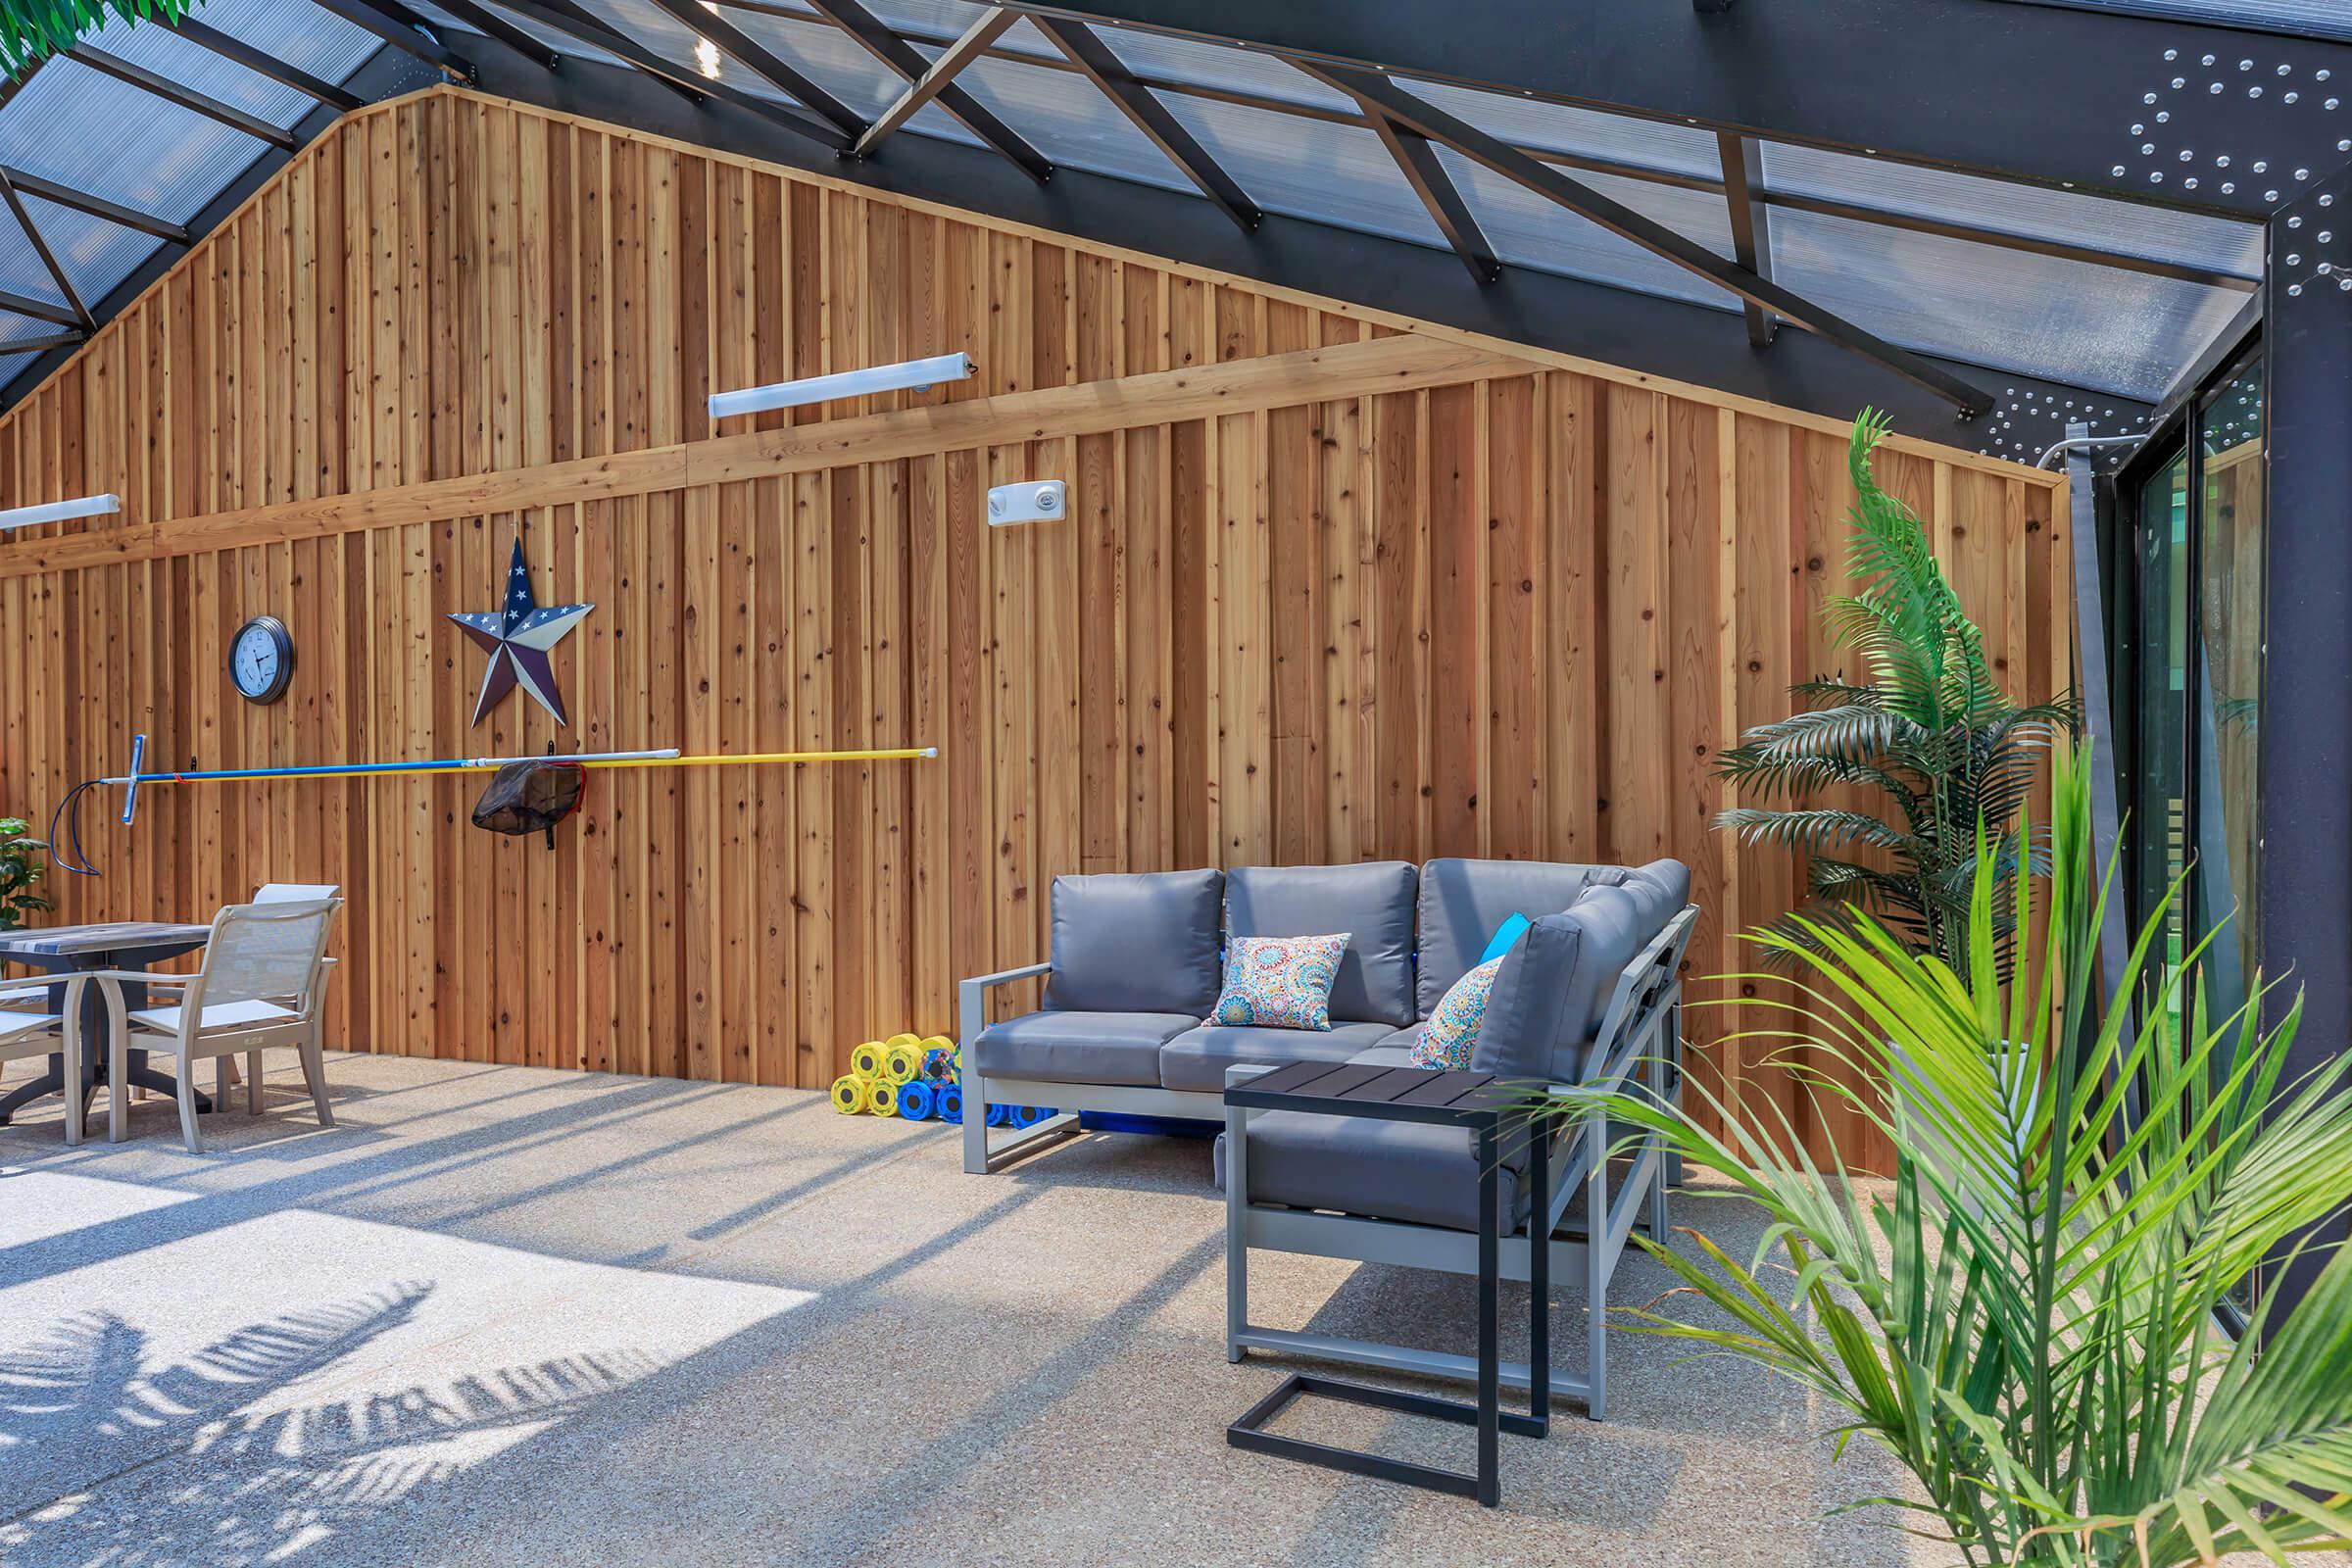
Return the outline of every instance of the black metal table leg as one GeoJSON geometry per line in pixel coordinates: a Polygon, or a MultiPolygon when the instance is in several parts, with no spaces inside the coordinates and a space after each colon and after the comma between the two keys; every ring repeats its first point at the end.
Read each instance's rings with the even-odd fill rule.
{"type": "Polygon", "coordinates": [[[1541,1120],[1529,1122],[1531,1207],[1529,1220],[1530,1359],[1529,1416],[1547,1433],[1550,1368],[1548,1306],[1550,1233],[1549,1131],[1541,1120]]]}
{"type": "Polygon", "coordinates": [[[1480,1130],[1477,1147],[1480,1200],[1478,1310],[1478,1420],[1477,1466],[1478,1501],[1485,1506],[1497,1506],[1499,1499],[1499,1253],[1501,1222],[1498,1185],[1509,1174],[1501,1168],[1492,1128],[1480,1130]]]}

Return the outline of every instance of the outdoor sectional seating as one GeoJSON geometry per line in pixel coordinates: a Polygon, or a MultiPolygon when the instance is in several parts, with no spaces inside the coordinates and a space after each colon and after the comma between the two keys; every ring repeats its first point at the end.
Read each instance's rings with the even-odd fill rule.
{"type": "MultiPolygon", "coordinates": [[[[1468,1358],[1258,1327],[1248,1322],[1248,1250],[1289,1250],[1470,1273],[1476,1268],[1477,1163],[1462,1130],[1224,1106],[1226,1084],[1298,1060],[1404,1066],[1418,1029],[1512,913],[1548,917],[1506,959],[1473,1067],[1560,1085],[1642,1083],[1659,1098],[1679,1098],[1681,1054],[1679,964],[1695,919],[1687,867],[1669,858],[1639,867],[1448,858],[1437,860],[1059,877],[1053,886],[1051,961],[965,980],[960,987],[965,1170],[983,1174],[1076,1132],[1083,1110],[1221,1121],[1215,1167],[1230,1203],[1228,1353],[1237,1361],[1251,1348],[1454,1377],[1470,1374],[1468,1358]],[[1212,1025],[1226,937],[1330,934],[1351,933],[1331,992],[1329,1032],[1212,1025]],[[1046,979],[1042,1009],[993,1024],[986,1016],[990,989],[1035,976],[1046,979]],[[1018,1132],[991,1134],[984,1111],[991,1102],[1054,1106],[1059,1114],[1018,1132]]],[[[1551,1191],[1543,1195],[1554,1278],[1584,1277],[1591,1302],[1603,1301],[1612,1267],[1634,1226],[1663,1232],[1668,1166],[1654,1140],[1618,1162],[1612,1202],[1609,1124],[1590,1117],[1555,1134],[1551,1191]]],[[[1605,1393],[1605,1353],[1598,1310],[1590,1313],[1586,1376],[1554,1371],[1550,1386],[1599,1415],[1605,1393]]],[[[1502,1254],[1503,1278],[1527,1279],[1531,1208],[1521,1158],[1519,1202],[1502,1254]]],[[[1505,1365],[1504,1382],[1525,1387],[1527,1367],[1505,1365]]]]}

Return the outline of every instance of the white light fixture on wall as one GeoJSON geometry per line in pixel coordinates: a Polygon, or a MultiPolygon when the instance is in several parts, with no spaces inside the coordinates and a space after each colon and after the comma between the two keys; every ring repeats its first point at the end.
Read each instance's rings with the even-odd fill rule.
{"type": "Polygon", "coordinates": [[[1026,522],[1058,519],[1066,514],[1066,500],[1063,480],[1020,482],[992,488],[987,495],[988,520],[991,526],[1003,526],[1026,522]]]}
{"type": "Polygon", "coordinates": [[[0,530],[117,513],[121,511],[120,498],[112,493],[94,496],[0,511],[0,530]]]}
{"type": "Polygon", "coordinates": [[[709,413],[713,419],[900,390],[927,391],[936,384],[968,378],[976,372],[976,364],[965,354],[957,353],[714,394],[709,397],[709,413]]]}

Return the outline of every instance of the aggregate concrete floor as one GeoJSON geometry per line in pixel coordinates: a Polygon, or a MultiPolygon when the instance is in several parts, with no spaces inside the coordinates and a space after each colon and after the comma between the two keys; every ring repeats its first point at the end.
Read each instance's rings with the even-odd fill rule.
{"type": "MultiPolygon", "coordinates": [[[[0,1133],[0,1564],[1128,1564],[1876,1565],[1944,1562],[1942,1552],[1890,1530],[1887,1510],[1824,1516],[1846,1500],[1901,1490],[1894,1467],[1865,1446],[1833,1464],[1820,1410],[1752,1368],[1618,1333],[1605,1424],[1571,1409],[1544,1444],[1506,1436],[1500,1510],[1228,1448],[1222,1427],[1279,1381],[1283,1367],[1222,1356],[1222,1217],[1204,1142],[1090,1136],[993,1178],[965,1178],[947,1129],[835,1115],[819,1094],[378,1057],[330,1057],[339,1125],[318,1130],[292,1074],[271,1075],[266,1115],[207,1115],[208,1152],[184,1153],[169,1101],[134,1104],[131,1142],[65,1150],[54,1099],[0,1133]]],[[[1253,1270],[1261,1322],[1460,1348],[1470,1283],[1325,1260],[1262,1254],[1253,1270]]],[[[1468,1430],[1315,1404],[1287,1417],[1286,1430],[1467,1467],[1468,1430]]],[[[1679,1198],[1677,1216],[1744,1255],[1757,1230],[1744,1201],[1703,1189],[1679,1198]]],[[[1647,1258],[1628,1257],[1612,1299],[1640,1305],[1668,1283],[1647,1258]]],[[[1582,1293],[1558,1294],[1561,1353],[1581,1355],[1582,1293]]]]}

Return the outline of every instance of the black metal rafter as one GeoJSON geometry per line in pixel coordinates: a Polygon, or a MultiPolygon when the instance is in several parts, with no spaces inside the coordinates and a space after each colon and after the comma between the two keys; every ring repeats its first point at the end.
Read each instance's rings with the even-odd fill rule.
{"type": "MultiPolygon", "coordinates": [[[[929,69],[931,62],[857,0],[808,0],[810,6],[910,84],[920,79],[929,69]]],[[[1054,167],[1039,151],[959,86],[949,81],[936,94],[938,104],[985,143],[1040,182],[1051,179],[1054,167]]]]}
{"type": "Polygon", "coordinates": [[[744,68],[795,99],[849,138],[856,138],[863,127],[858,113],[811,78],[745,33],[713,8],[692,0],[656,0],[662,8],[744,68]]]}
{"type": "MultiPolygon", "coordinates": [[[[1754,192],[1769,207],[1801,212],[2250,294],[2259,285],[2253,278],[2196,264],[2103,249],[2091,245],[1758,185],[1754,192]]],[[[1316,122],[1377,131],[1376,120],[1356,106],[1345,108],[1131,71],[1130,77],[1142,91],[1155,97],[1174,95],[1316,122]]],[[[1726,187],[1718,176],[1513,142],[1520,151],[1556,167],[1722,197],[1726,187]]],[[[808,26],[830,26],[823,18],[765,0],[713,0],[725,10],[742,10],[808,26]]],[[[986,57],[1032,69],[1085,74],[1074,62],[996,47],[986,57]]],[[[954,42],[953,34],[909,24],[893,28],[909,43],[939,48],[954,42]]],[[[1034,12],[1030,21],[1042,29],[1056,18],[1034,12]]]]}
{"type": "Polygon", "coordinates": [[[1060,50],[1071,66],[1088,77],[1193,184],[1245,231],[1254,231],[1262,220],[1262,212],[1244,190],[1208,154],[1192,134],[1104,43],[1083,24],[1042,16],[1031,19],[1040,31],[1060,50]]]}
{"type": "Polygon", "coordinates": [[[953,83],[955,77],[1019,18],[1003,7],[990,7],[968,26],[859,134],[853,148],[853,156],[865,157],[953,83]]]}
{"type": "Polygon", "coordinates": [[[719,101],[753,114],[837,152],[846,150],[849,139],[832,126],[794,108],[752,95],[716,79],[701,76],[690,67],[665,60],[616,32],[568,0],[498,0],[505,10],[578,39],[619,59],[697,107],[708,101],[719,101]]]}
{"type": "Polygon", "coordinates": [[[1501,276],[1501,266],[1476,219],[1427,138],[1367,106],[1367,117],[1389,153],[1421,201],[1445,239],[1482,286],[1494,283],[1501,276]]]}
{"type": "Polygon", "coordinates": [[[154,19],[192,43],[256,74],[348,114],[364,106],[365,100],[286,62],[275,55],[204,24],[191,15],[172,20],[159,9],[154,19]]]}
{"type": "Polygon", "coordinates": [[[100,198],[11,166],[0,166],[0,177],[12,182],[21,193],[182,246],[191,240],[186,226],[139,210],[100,198]]]}
{"type": "Polygon", "coordinates": [[[86,44],[77,44],[70,53],[71,60],[113,76],[161,99],[217,122],[269,144],[288,151],[296,144],[292,132],[146,69],[86,44]]]}
{"type": "Polygon", "coordinates": [[[10,341],[0,341],[0,357],[30,353],[40,353],[52,350],[76,348],[87,340],[81,332],[67,332],[10,341]]]}
{"type": "Polygon", "coordinates": [[[1631,242],[1838,346],[1869,359],[1956,406],[1967,418],[1993,407],[1991,395],[1930,363],[1925,357],[1887,342],[1634,210],[1398,88],[1384,76],[1334,67],[1300,65],[1303,70],[1416,131],[1631,242]]]}
{"type": "Polygon", "coordinates": [[[51,324],[79,330],[81,323],[79,317],[69,308],[47,301],[0,290],[0,311],[51,324]]]}
{"type": "Polygon", "coordinates": [[[84,332],[94,330],[97,324],[66,270],[58,260],[25,207],[15,185],[4,177],[0,177],[0,199],[23,230],[39,260],[73,312],[74,325],[84,332]]]}
{"type": "MultiPolygon", "coordinates": [[[[1761,277],[1771,277],[1771,251],[1768,209],[1760,193],[1762,157],[1755,139],[1727,132],[1717,134],[1736,261],[1761,277]]],[[[1753,300],[1742,301],[1750,343],[1757,348],[1769,347],[1777,332],[1778,318],[1753,300]]]]}
{"type": "Polygon", "coordinates": [[[559,69],[563,56],[546,43],[471,0],[439,0],[439,8],[462,24],[493,38],[550,71],[559,69]]]}
{"type": "Polygon", "coordinates": [[[478,80],[478,73],[471,61],[447,48],[436,36],[423,30],[422,21],[394,0],[312,0],[316,4],[407,54],[450,75],[470,83],[478,80]]]}

